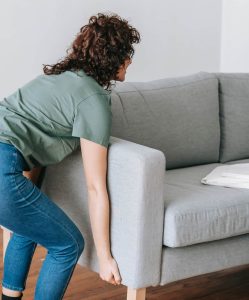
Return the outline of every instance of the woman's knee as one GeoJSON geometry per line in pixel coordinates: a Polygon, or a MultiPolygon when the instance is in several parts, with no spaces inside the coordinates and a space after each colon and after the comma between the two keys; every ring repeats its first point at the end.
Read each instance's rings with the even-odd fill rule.
{"type": "Polygon", "coordinates": [[[74,260],[79,258],[82,253],[84,249],[85,243],[85,241],[82,234],[80,232],[76,235],[72,236],[69,243],[70,244],[64,245],[64,247],[60,248],[60,252],[64,254],[64,258],[65,256],[69,259],[74,260]]]}

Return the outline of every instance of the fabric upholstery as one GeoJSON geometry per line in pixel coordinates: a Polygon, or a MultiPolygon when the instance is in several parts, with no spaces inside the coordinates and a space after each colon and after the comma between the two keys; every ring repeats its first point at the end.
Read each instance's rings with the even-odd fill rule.
{"type": "Polygon", "coordinates": [[[249,262],[249,234],[244,234],[242,235],[228,238],[205,243],[203,243],[177,248],[163,247],[160,285],[164,285],[168,283],[187,278],[203,274],[214,272],[233,267],[243,265],[247,265],[249,262]]]}
{"type": "MultiPolygon", "coordinates": [[[[164,245],[171,247],[178,247],[226,238],[242,234],[249,233],[249,189],[235,188],[230,188],[218,186],[209,186],[201,183],[201,179],[218,166],[223,164],[207,164],[203,165],[166,171],[165,176],[164,195],[166,210],[165,210],[164,233],[164,245]]],[[[227,164],[242,163],[248,163],[249,160],[240,160],[227,163],[227,164]]]]}
{"type": "Polygon", "coordinates": [[[214,73],[217,77],[219,81],[220,112],[221,132],[221,145],[219,161],[223,163],[228,161],[249,158],[249,86],[249,73],[214,73]]]}
{"type": "MultiPolygon", "coordinates": [[[[246,189],[235,189],[202,185],[199,180],[206,175],[215,167],[219,165],[220,128],[218,92],[218,78],[216,73],[200,72],[189,76],[156,80],[148,82],[119,82],[111,95],[113,120],[108,159],[107,183],[110,200],[110,231],[111,251],[118,263],[123,285],[133,288],[138,288],[161,285],[174,281],[239,265],[249,263],[249,195],[246,189]]],[[[81,154],[78,150],[58,164],[47,167],[41,189],[71,217],[83,234],[86,244],[78,263],[99,273],[98,262],[92,234],[88,210],[87,191],[81,154]]],[[[247,142],[239,138],[235,139],[242,147],[241,151],[225,139],[235,137],[227,133],[227,123],[222,122],[222,139],[227,142],[222,144],[222,159],[232,159],[228,163],[240,162],[236,158],[247,151],[247,142]]],[[[222,77],[220,88],[226,86],[225,93],[229,82],[222,77]]],[[[243,113],[239,112],[245,127],[248,120],[243,113]]],[[[238,103],[242,102],[246,110],[245,102],[238,95],[238,103]]],[[[230,121],[230,107],[225,119],[230,121]]],[[[240,133],[244,135],[243,126],[238,128],[240,133]]]]}
{"type": "Polygon", "coordinates": [[[148,82],[119,82],[111,94],[113,121],[111,135],[117,137],[131,141],[157,149],[162,151],[167,158],[167,169],[170,169],[195,165],[218,162],[219,155],[220,135],[219,113],[218,90],[218,81],[215,75],[205,72],[200,72],[196,74],[174,78],[161,79],[148,82]]]}
{"type": "MultiPolygon", "coordinates": [[[[165,169],[165,156],[161,151],[117,138],[110,137],[111,144],[108,155],[108,190],[110,201],[110,229],[111,251],[113,256],[117,259],[122,278],[122,284],[135,288],[159,284],[161,262],[164,212],[163,191],[163,184],[165,169]]],[[[85,240],[85,248],[78,262],[80,265],[88,267],[94,271],[99,272],[99,267],[93,240],[88,210],[87,193],[82,160],[80,151],[75,152],[60,163],[47,168],[41,189],[72,218],[82,233],[85,240]]]]}

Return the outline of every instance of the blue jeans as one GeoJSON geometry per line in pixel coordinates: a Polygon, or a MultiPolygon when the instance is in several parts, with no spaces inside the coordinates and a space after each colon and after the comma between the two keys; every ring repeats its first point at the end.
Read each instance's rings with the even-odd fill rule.
{"type": "Polygon", "coordinates": [[[26,281],[34,252],[38,244],[48,249],[47,254],[40,271],[35,290],[35,300],[58,300],[62,299],[73,273],[78,260],[84,248],[84,239],[81,233],[72,220],[65,214],[63,210],[59,207],[33,183],[22,174],[23,170],[28,170],[28,167],[20,151],[12,145],[0,142],[0,224],[13,232],[13,234],[8,244],[5,256],[2,286],[12,290],[23,291],[26,285],[26,281]]]}

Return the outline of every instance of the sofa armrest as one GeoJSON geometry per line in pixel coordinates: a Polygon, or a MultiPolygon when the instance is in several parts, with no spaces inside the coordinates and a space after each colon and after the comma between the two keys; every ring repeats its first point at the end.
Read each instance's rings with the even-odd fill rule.
{"type": "Polygon", "coordinates": [[[137,288],[154,285],[158,285],[160,281],[161,259],[163,239],[164,205],[163,196],[164,180],[166,165],[166,159],[162,151],[118,138],[111,136],[110,141],[111,145],[108,154],[108,184],[110,200],[110,208],[111,250],[113,255],[117,261],[121,272],[122,283],[130,287],[137,288]]]}
{"type": "MultiPolygon", "coordinates": [[[[164,206],[163,197],[163,180],[165,173],[165,156],[161,151],[111,136],[108,152],[107,186],[110,200],[110,233],[111,251],[118,264],[123,284],[130,287],[136,288],[154,285],[158,285],[160,281],[161,258],[163,239],[164,206]]],[[[81,265],[87,267],[96,272],[100,272],[90,223],[86,182],[80,148],[58,164],[47,166],[40,190],[45,193],[71,218],[81,231],[86,242],[84,250],[78,262],[81,265]]]]}

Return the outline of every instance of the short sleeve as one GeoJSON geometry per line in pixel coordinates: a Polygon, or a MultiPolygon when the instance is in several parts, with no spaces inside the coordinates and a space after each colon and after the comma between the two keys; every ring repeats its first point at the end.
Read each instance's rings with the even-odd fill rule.
{"type": "Polygon", "coordinates": [[[112,116],[111,107],[108,100],[109,95],[95,94],[86,99],[82,100],[75,109],[74,119],[72,129],[72,136],[77,137],[81,137],[87,139],[103,146],[108,147],[110,135],[111,135],[112,116]]]}

